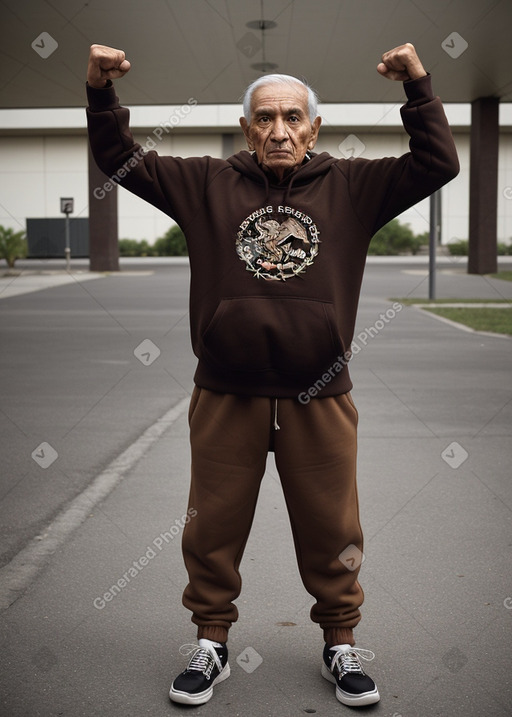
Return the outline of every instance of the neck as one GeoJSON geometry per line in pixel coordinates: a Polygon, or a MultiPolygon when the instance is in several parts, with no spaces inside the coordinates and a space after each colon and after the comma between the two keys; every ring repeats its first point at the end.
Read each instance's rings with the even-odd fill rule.
{"type": "Polygon", "coordinates": [[[298,169],[298,165],[294,167],[276,171],[269,168],[264,165],[260,165],[261,168],[269,178],[277,180],[278,183],[282,182],[284,179],[294,173],[298,169]]]}
{"type": "Polygon", "coordinates": [[[289,176],[295,172],[302,166],[308,162],[311,158],[310,154],[306,153],[305,157],[300,165],[296,165],[290,168],[286,168],[274,170],[269,168],[263,164],[259,164],[262,170],[271,178],[277,179],[278,183],[282,182],[285,178],[289,176]]]}

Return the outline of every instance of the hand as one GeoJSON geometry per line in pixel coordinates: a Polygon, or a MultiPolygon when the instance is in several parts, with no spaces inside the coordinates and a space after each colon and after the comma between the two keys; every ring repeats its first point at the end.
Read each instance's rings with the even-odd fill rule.
{"type": "Polygon", "coordinates": [[[105,87],[108,80],[110,80],[123,77],[130,69],[130,62],[126,60],[124,51],[101,45],[95,44],[91,46],[90,51],[87,75],[87,81],[90,86],[99,89],[105,87]]]}
{"type": "Polygon", "coordinates": [[[377,72],[391,80],[400,81],[404,81],[417,79],[427,74],[418,56],[414,47],[411,43],[407,43],[391,50],[383,54],[381,63],[377,65],[377,72]]]}

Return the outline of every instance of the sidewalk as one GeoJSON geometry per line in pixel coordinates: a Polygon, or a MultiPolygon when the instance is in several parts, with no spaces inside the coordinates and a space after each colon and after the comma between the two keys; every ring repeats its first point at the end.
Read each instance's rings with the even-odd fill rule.
{"type": "MultiPolygon", "coordinates": [[[[64,259],[42,260],[18,260],[14,270],[0,270],[0,299],[64,285],[75,282],[82,282],[105,277],[109,273],[89,272],[89,259],[72,259],[70,272],[66,271],[64,259]]],[[[188,266],[188,257],[168,257],[120,258],[120,272],[111,273],[110,276],[122,276],[150,274],[157,268],[169,266],[188,266]]],[[[368,256],[367,266],[379,266],[414,267],[409,270],[418,275],[428,276],[429,258],[427,254],[391,256],[368,256]]],[[[444,274],[465,276],[469,279],[480,278],[466,275],[467,257],[451,257],[444,251],[437,254],[436,267],[438,276],[444,274]]],[[[499,256],[498,261],[499,270],[507,270],[512,268],[512,256],[499,256]]],[[[512,290],[508,295],[512,297],[512,290]]]]}
{"type": "MultiPolygon", "coordinates": [[[[366,538],[361,580],[366,594],[362,621],[356,632],[358,645],[377,653],[368,670],[380,687],[381,703],[357,712],[385,717],[482,717],[508,717],[512,698],[510,671],[510,620],[512,616],[512,586],[510,578],[512,383],[512,340],[461,332],[413,308],[402,307],[381,329],[378,316],[390,308],[389,296],[409,294],[422,278],[376,261],[368,266],[355,339],[361,347],[352,364],[353,395],[360,414],[359,477],[361,516],[366,538]]],[[[240,617],[229,638],[232,677],[217,687],[212,701],[195,709],[171,704],[166,696],[172,679],[187,663],[179,653],[180,646],[195,640],[195,631],[180,600],[186,580],[179,544],[187,505],[189,461],[186,401],[166,428],[105,499],[92,506],[86,520],[60,545],[28,591],[1,615],[1,709],[8,717],[131,717],[198,714],[213,717],[293,717],[311,713],[328,717],[355,712],[336,702],[333,686],[320,677],[321,633],[308,619],[312,600],[304,590],[297,571],[290,528],[275,466],[270,456],[254,525],[241,567],[244,584],[238,603],[240,617]]],[[[462,297],[480,287],[512,297],[512,283],[444,274],[441,282],[462,297]]]]}

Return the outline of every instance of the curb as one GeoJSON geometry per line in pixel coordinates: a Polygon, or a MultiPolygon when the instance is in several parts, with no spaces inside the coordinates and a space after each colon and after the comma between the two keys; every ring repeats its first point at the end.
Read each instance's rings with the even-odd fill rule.
{"type": "MultiPolygon", "coordinates": [[[[503,334],[476,330],[463,324],[459,323],[430,311],[422,305],[412,305],[413,308],[437,320],[463,331],[477,335],[485,336],[493,338],[510,339],[512,335],[508,334],[503,334]]],[[[499,308],[504,308],[502,304],[499,308]]],[[[443,304],[438,306],[447,306],[443,304]]]]}

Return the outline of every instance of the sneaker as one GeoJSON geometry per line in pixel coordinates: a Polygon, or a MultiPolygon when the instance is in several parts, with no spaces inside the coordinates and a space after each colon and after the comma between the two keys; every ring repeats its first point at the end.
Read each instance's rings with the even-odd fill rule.
{"type": "Polygon", "coordinates": [[[326,644],[323,653],[322,676],[336,685],[336,697],[343,704],[354,707],[369,705],[377,702],[381,699],[378,690],[374,682],[364,671],[360,662],[360,658],[370,661],[374,659],[374,653],[368,650],[364,650],[345,644],[329,648],[326,644]]]}
{"type": "Polygon", "coordinates": [[[220,682],[228,678],[230,674],[230,668],[228,662],[228,651],[226,645],[218,643],[214,644],[208,640],[200,639],[198,645],[185,645],[180,648],[180,653],[186,655],[193,653],[187,668],[174,680],[169,693],[170,699],[175,702],[192,705],[201,705],[210,700],[213,694],[213,687],[220,682]],[[184,648],[188,648],[185,652],[181,652],[184,648]]]}

